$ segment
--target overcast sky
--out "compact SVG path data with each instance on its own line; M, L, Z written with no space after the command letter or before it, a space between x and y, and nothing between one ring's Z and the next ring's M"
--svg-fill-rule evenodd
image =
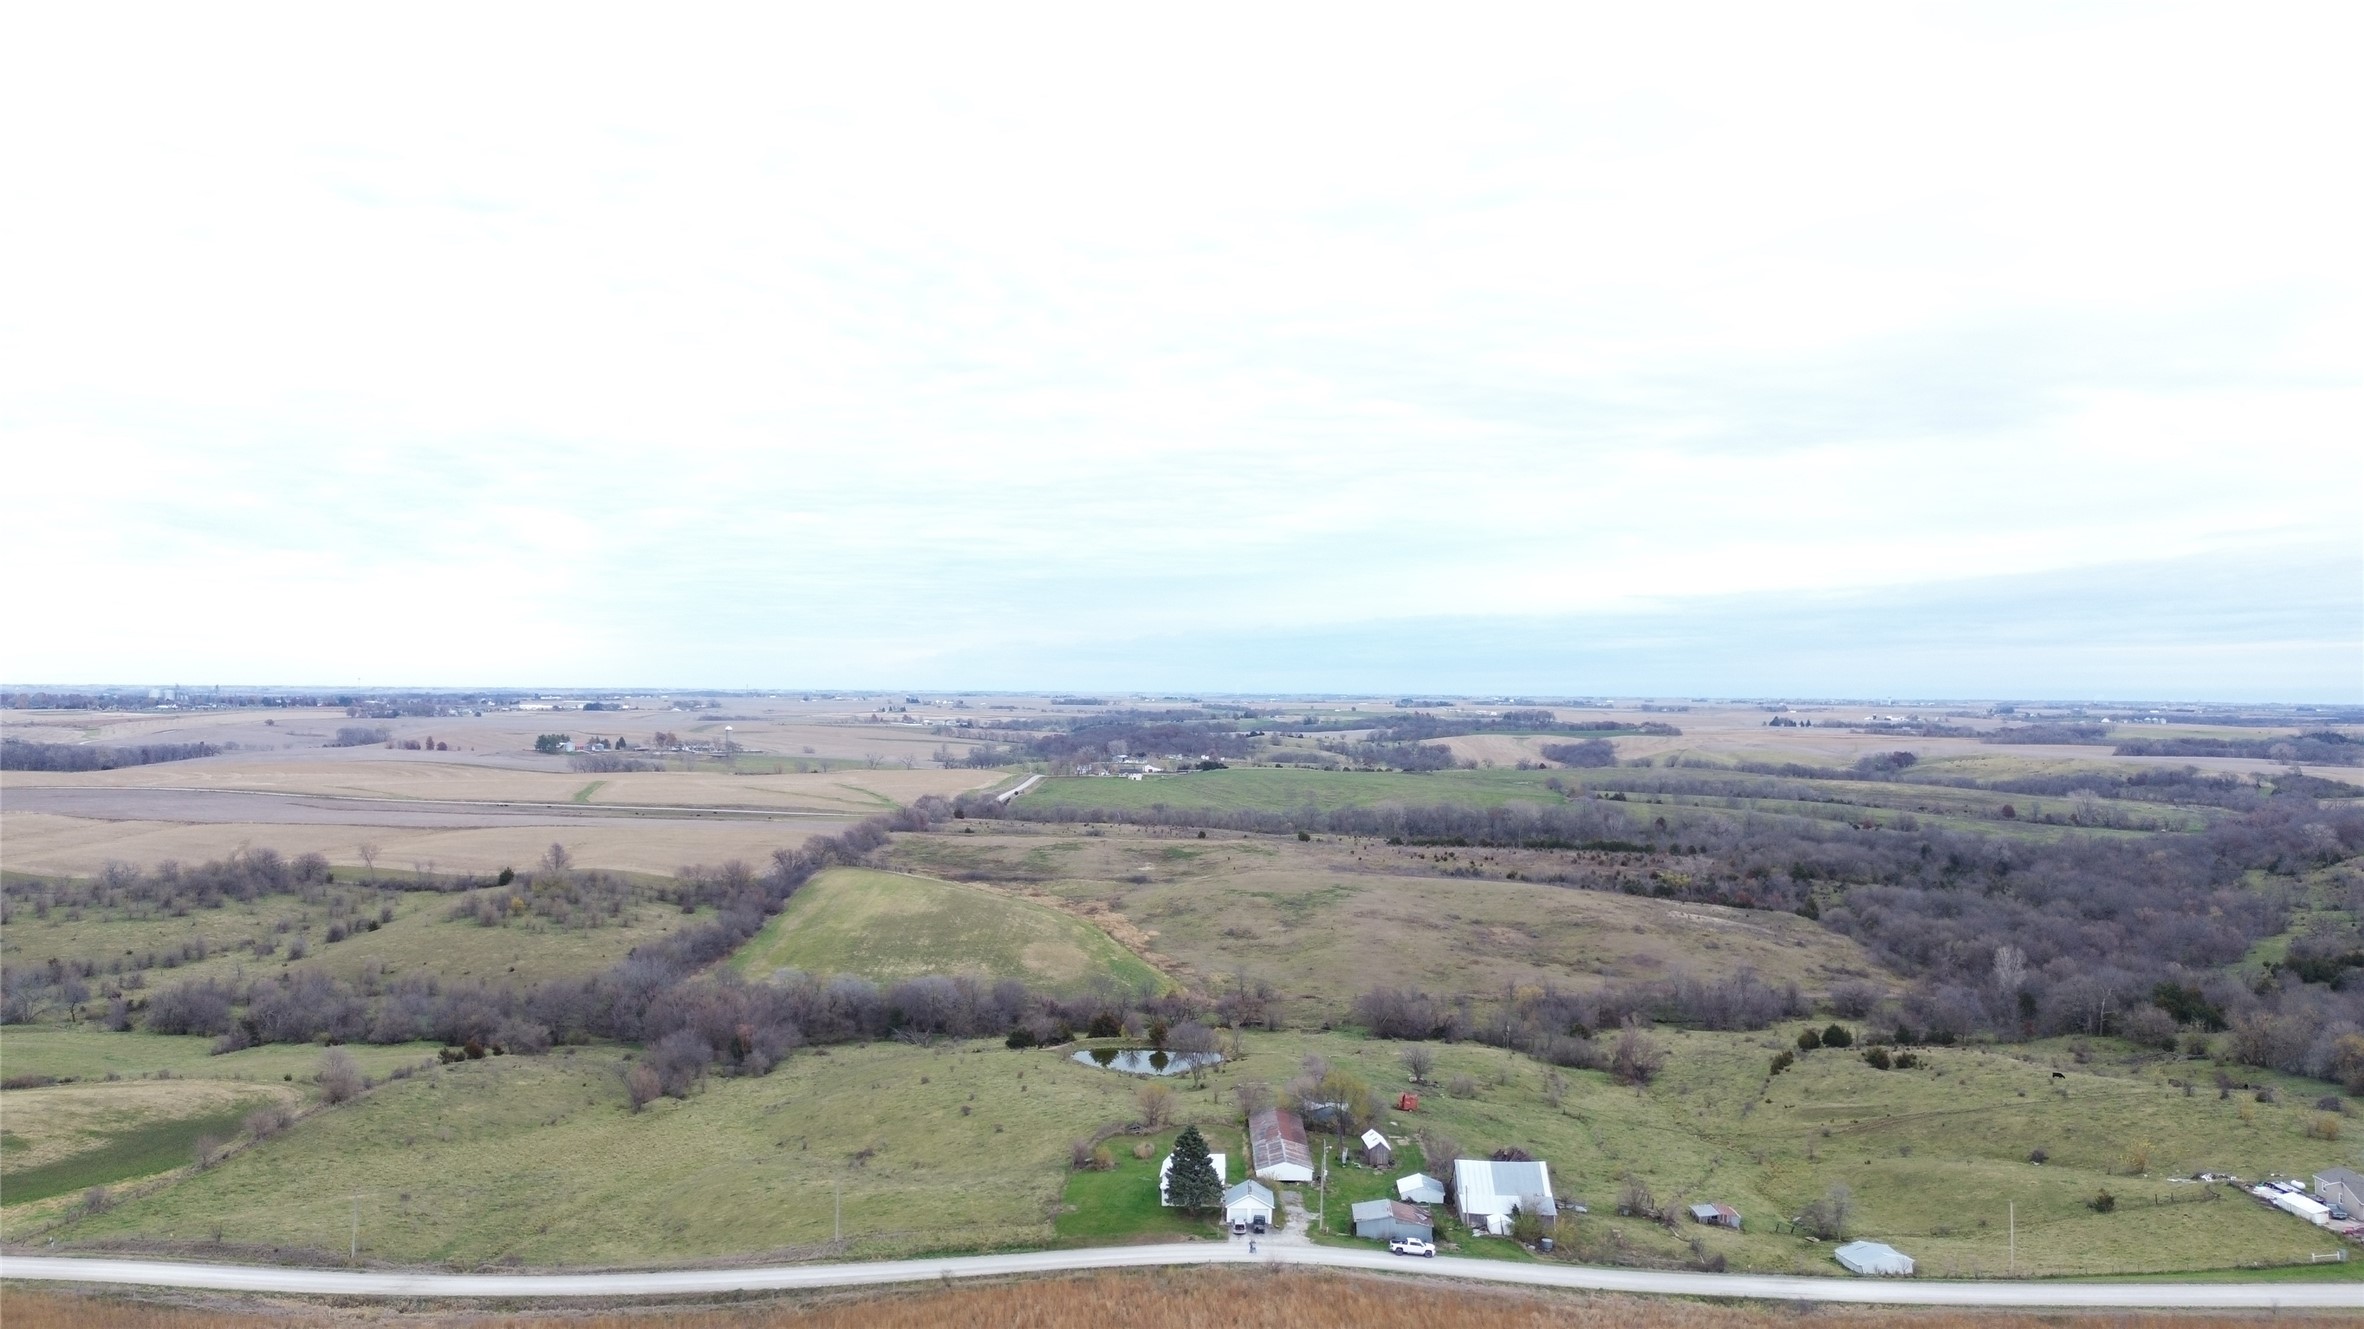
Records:
M1527 10L1088 6L649 8L13 5L0 20L0 420L5 681L1138 688L2364 700L2364 287L2355 6L1545 6Z

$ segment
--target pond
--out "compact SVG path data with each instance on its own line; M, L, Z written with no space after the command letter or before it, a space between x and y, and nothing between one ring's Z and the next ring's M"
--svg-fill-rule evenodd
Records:
M1074 1052L1072 1059L1080 1063L1135 1075L1166 1076L1188 1073L1195 1066L1210 1067L1224 1060L1221 1054L1212 1052L1184 1055L1148 1048L1095 1048Z

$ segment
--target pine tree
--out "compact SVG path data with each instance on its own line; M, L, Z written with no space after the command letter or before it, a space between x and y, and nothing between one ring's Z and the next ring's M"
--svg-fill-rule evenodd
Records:
M1175 1143L1171 1170L1168 1179L1168 1195L1175 1206L1200 1212L1221 1204L1223 1190L1221 1180L1216 1174L1206 1141L1194 1125L1184 1129Z

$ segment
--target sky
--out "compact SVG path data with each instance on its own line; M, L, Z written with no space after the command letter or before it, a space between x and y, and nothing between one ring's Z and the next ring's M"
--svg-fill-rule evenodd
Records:
M570 686L892 687L2364 701L2364 176L2355 169L2364 11L2348 5L989 6L226 6L10 6L0 20L0 681Z

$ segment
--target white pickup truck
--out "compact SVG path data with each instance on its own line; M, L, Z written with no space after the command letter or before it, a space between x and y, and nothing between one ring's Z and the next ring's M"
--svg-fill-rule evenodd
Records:
M1415 1238L1399 1238L1390 1241L1389 1248L1392 1254L1433 1257L1437 1254L1434 1242Z

